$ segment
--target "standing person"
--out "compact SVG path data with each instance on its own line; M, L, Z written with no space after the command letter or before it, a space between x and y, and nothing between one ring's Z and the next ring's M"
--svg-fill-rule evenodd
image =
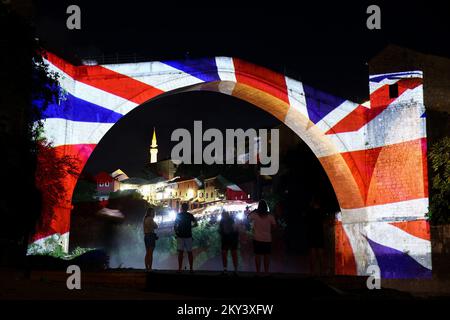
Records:
M307 239L309 251L309 255L310 273L314 275L319 275L323 272L324 238L324 228L323 223L324 213L317 198L314 197L311 201L310 206L307 213Z
M245 222L245 227L247 231L250 231L251 229L251 224L249 220L250 219L247 219L243 222ZM250 208L249 206L246 206L246 208L244 212L244 216L247 217L248 217L250 213L251 213Z
M148 208L144 217L143 223L144 235L144 240L146 249L145 262L145 266L147 271L152 271L153 253L156 243L157 237L155 231L158 227L158 226L154 220L155 214L154 208Z
M237 254L237 250L239 238L239 234L235 224L234 218L227 211L223 211L221 219L219 225L219 233L221 237L222 260L223 264L223 273L226 274L227 270L227 261L228 251L231 251L231 255L234 268L234 274L237 274L238 259Z
M177 240L178 260L178 272L181 272L183 263L183 259L184 251L187 251L190 269L191 274L193 271L193 265L192 242L192 227L197 226L197 222L193 215L188 212L188 203L183 203L181 206L181 211L177 215L174 226L174 229Z
M263 256L264 264L264 272L267 274L269 270L270 258L271 251L272 247L272 228L276 226L276 222L274 217L269 212L268 206L265 200L259 200L258 208L249 215L249 219L253 224L253 242L255 258L256 271L260 274L261 268L261 259Z

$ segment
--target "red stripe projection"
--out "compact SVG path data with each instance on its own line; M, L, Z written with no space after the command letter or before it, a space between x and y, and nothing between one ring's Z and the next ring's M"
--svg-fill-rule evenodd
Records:
M426 153L423 149L424 145L426 146L426 138L422 138L377 148L341 153L342 158L345 160L354 178L366 206L378 205L427 197L428 193L426 174L418 169L419 167L426 171Z
M372 176L379 154L383 147L367 150L362 150L344 153L341 154L344 159L348 165L354 177L365 203L366 203L368 192L369 187Z
M335 273L339 275L356 275L357 273L356 263L352 248L350 242L346 233L342 225L342 221L336 221L335 228Z
M43 198L41 215L36 232L33 237L32 242L56 233L63 234L69 231L70 227L70 216L72 195L77 182L77 177L66 175L63 179L62 183L64 186L64 192L62 195L63 200L56 206L47 203L45 197ZM76 145L64 145L53 148L55 152L55 157L61 157L65 155L73 157L79 160L78 167L78 172L81 172L88 159L96 146L96 144L78 144ZM47 184L51 184L52 176L45 174L46 179L43 179L36 183L38 189L43 190ZM43 157L40 157L37 161L47 161L50 160ZM42 151L38 154L42 156ZM36 175L40 174L39 170ZM38 164L38 171L40 166Z
M239 59L233 58L236 78L237 82L246 84L251 86L264 92L266 92L279 99L289 104L289 98L288 98L286 81L284 76L266 68L254 65Z
M374 91L370 96L370 103L371 107L369 108L360 105L352 112L339 122L332 128L325 134L331 134L355 131L358 130L371 121L388 107L393 102L398 98L389 98L389 85L385 85ZM397 82L399 96L409 89L413 89L422 83L422 79L413 78L409 79L402 79Z
M66 73L74 79L81 82L139 104L141 104L162 93L163 91L127 76L110 70L101 66L74 66L60 58L50 53L47 53L47 60Z
M424 190L424 194L427 198L429 196L428 185L428 174L427 155L427 140L428 139L424 138L422 140L422 166L423 172Z
M426 240L430 240L430 230L429 223L425 220L417 220L415 221L409 221L395 222L389 223L392 225L416 237Z

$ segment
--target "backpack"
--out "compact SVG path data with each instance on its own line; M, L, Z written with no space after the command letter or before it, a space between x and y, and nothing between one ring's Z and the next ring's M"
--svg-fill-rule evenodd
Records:
M176 218L174 228L175 233L177 237L184 238L188 238L192 237L192 221L191 217L189 213L179 213Z

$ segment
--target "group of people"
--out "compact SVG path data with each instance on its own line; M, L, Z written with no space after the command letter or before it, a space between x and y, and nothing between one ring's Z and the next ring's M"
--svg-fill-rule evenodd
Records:
M253 224L253 245L255 257L255 265L257 274L261 272L261 265L263 262L264 273L269 273L270 257L272 246L272 229L276 227L276 221L273 215L269 214L269 209L266 201L260 200L257 209L251 212L247 212L247 220ZM188 212L188 203L183 203L174 223L174 230L177 241L178 261L178 272L182 271L184 252L187 252L190 272L193 272L192 233L192 228L198 225L194 216ZM238 259L237 252L239 241L239 231L232 216L228 212L223 211L218 230L221 238L221 245L223 268L223 272L226 273L228 265L228 254L231 253L232 262L235 274L238 270ZM144 237L146 249L145 262L145 266L148 271L152 270L153 252L158 238L155 231L158 227L154 220L155 212L153 208L148 208L143 222L144 228Z

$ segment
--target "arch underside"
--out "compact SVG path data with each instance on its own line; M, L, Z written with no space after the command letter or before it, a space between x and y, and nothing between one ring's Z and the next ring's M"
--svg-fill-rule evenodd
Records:
M86 67L75 67L49 53L47 59L50 68L62 74L61 85L67 92L72 109L71 113L51 115L45 118L44 126L47 136L61 155L73 155L80 160L80 171L102 137L121 117L146 101L170 94L194 90L219 92L245 100L273 115L296 133L310 148L318 158L333 185L341 210L336 220L336 239L335 269L337 274L364 275L369 265L379 265L383 277L427 277L431 275L431 251L429 230L425 217L428 203L426 167L426 139L421 77L419 73L377 76L371 83L371 98L369 103L363 105L333 97L294 80L261 67L250 64L238 59L220 57L213 60L203 59L196 62L162 62ZM77 179L66 177L66 201L57 208L52 208L53 216L44 229L39 231L34 239L37 244L49 236L60 234L67 238L70 224L71 197ZM398 83L401 95L394 100L386 96L386 89L393 81ZM85 119L77 119L81 107L87 110Z

